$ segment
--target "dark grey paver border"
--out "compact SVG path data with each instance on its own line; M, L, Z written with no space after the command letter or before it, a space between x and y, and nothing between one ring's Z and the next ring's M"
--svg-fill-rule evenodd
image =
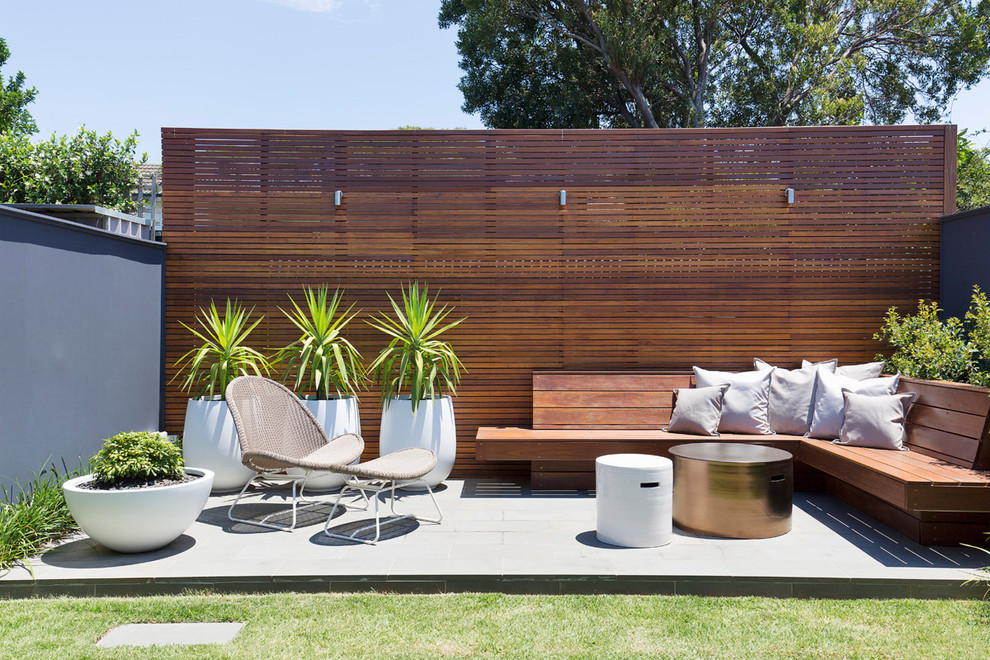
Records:
M847 578L686 576L502 575L355 576L239 576L183 578L154 578L13 580L0 581L0 598L11 599L56 596L82 597L171 595L200 591L249 594L290 592L309 593L357 593L368 592L432 594L436 593L497 592L515 594L615 594L725 596L761 596L777 598L819 598L842 599L866 598L981 599L987 596L987 585L980 583L965 584L960 580Z

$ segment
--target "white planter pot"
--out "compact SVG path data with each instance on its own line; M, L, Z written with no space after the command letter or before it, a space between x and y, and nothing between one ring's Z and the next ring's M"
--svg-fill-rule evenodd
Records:
M182 442L184 462L186 466L204 468L212 471L215 475L213 486L214 492L232 491L242 488L256 473L242 464L240 446L235 425L225 401L218 398L212 400L196 399L188 399Z
M322 400L307 397L304 401L305 405L316 418L327 435L331 439L337 436L347 433L361 434L359 407L357 399L353 395ZM342 475L328 474L308 478L305 483L305 490L317 492L332 490L341 487L346 479ZM306 471L302 469L293 468L286 471L290 474L304 475Z
M202 511L208 499L214 476L210 469L186 468L186 473L200 477L194 481L166 486L116 490L93 490L81 488L77 485L93 479L91 474L69 480L63 486L66 503L75 520L87 535L106 547L119 552L130 553L150 551L167 545L184 533Z
M404 395L392 399L389 405L383 410L380 437L380 455L384 455L403 448L421 447L433 450L437 456L437 466L424 478L432 489L444 481L450 474L456 457L456 430L451 396L445 396L435 399L421 400L414 415L412 412L410 396Z

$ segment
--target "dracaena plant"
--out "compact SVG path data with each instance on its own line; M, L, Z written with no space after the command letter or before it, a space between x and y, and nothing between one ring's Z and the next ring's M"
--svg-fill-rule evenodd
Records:
M341 333L345 327L358 314L351 312L353 305L337 314L343 295L339 288L330 296L327 286L316 289L304 288L305 310L290 295L293 311L279 310L303 333L296 341L280 350L276 361L285 364L283 382L290 382L295 371L295 384L294 389L298 390L305 381L310 389L315 390L318 399L327 399L332 395L357 395L357 391L365 378L360 353Z
M231 380L242 375L268 375L271 371L271 364L265 356L246 344L247 338L264 317L250 324L252 310L245 310L238 302L227 299L225 311L221 314L212 300L209 309L202 309L196 319L200 329L179 323L202 341L201 345L184 354L175 364L179 369L173 379L184 377L181 386L182 391L212 398L217 392L222 396Z
M402 290L402 306L387 294L395 314L391 317L383 313L368 321L369 325L391 337L389 344L381 351L369 367L380 389L383 405L387 408L392 398L408 392L414 413L421 400L435 398L447 391L455 394L462 367L449 342L440 339L441 335L462 322L464 318L443 325L451 310L446 306L436 307L437 297L430 300L427 286L412 282Z

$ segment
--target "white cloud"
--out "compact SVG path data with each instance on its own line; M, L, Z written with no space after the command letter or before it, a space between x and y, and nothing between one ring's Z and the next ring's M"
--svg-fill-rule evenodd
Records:
M343 0L268 0L268 2L285 6L302 12L323 13L331 13L339 9L343 5Z
M331 15L334 20L345 22L363 21L376 18L381 15L381 9L378 0L261 0L268 3L283 6L299 12L324 14Z

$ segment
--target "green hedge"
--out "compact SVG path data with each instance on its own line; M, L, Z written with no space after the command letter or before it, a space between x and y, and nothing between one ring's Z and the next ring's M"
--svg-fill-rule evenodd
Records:
M43 142L33 143L25 135L0 135L0 203L71 204L93 204L125 212L132 211L136 205L131 192L137 187L138 165L146 160L146 154L138 161L135 156L138 136L136 132L121 142L110 133L101 136L83 127L73 136L55 136Z

